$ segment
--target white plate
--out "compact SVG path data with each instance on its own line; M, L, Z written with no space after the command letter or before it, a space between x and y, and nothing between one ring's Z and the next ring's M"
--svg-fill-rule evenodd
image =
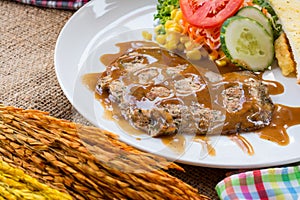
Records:
M58 80L65 94L74 107L93 124L119 135L121 140L140 149L160 155L178 162L194 165L221 168L251 168L272 166L290 163L300 161L300 126L291 127L288 131L290 138L290 144L286 146L279 146L275 143L260 139L258 135L250 133L242 135L253 145L255 154L251 156L244 152L234 143L225 136L217 136L211 138L212 142L216 151L216 156L211 156L207 155L199 143L194 143L188 146L184 154L178 155L164 146L160 139L154 139L144 135L141 140L137 140L135 137L124 132L113 122L102 118L103 114L103 109L99 102L95 99L93 93L86 88L82 83L81 78L83 74L103 71L104 67L99 60L102 54L118 52L118 50L114 45L119 42L142 39L141 30L153 30L153 15L156 9L156 0L105 0L103 1L92 1L76 12L66 24L62 30L57 41L55 52L55 67ZM273 102L296 106L300 106L300 86L296 84L295 79L282 77L278 69L273 70L265 73L265 78L273 80L275 78L285 86L285 93L280 95L272 96Z

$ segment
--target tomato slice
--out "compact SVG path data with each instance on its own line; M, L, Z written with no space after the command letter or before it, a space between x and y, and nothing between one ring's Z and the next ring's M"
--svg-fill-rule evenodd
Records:
M229 17L233 16L240 8L244 1L242 0L180 0L180 7L182 11L183 15L186 21L190 23L191 25L196 26L202 28L211 28L219 26Z

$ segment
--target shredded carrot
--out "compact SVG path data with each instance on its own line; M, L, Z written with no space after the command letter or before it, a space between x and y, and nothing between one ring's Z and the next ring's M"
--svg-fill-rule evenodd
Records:
M197 38L193 40L197 43L203 43L203 39L205 38L202 37L197 37Z
M220 27L215 28L210 30L206 29L202 29L194 26L190 24L185 20L183 18L183 22L182 25L184 26L183 31L182 33L187 35L193 40L200 45L206 45L210 48L212 49L216 49L219 48L220 44L219 38L220 34Z
M185 34L189 33L188 32L188 26L184 25L184 28L182 33Z
M197 37L196 32L196 31L195 27L192 27L191 29L192 31L190 33L192 37L192 39L195 39Z
M252 1L251 2L247 2L248 7L249 6L253 6L254 4Z
M266 14L267 16L268 12L266 8L262 8L262 12L265 16Z

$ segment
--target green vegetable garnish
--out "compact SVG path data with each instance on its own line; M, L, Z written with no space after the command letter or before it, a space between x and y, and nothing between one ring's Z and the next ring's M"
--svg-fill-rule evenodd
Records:
M167 20L169 20L171 15L171 11L175 9L180 7L179 2L179 0L158 0L157 8L157 12L154 16L154 19L159 19L159 23L163 25L165 24Z

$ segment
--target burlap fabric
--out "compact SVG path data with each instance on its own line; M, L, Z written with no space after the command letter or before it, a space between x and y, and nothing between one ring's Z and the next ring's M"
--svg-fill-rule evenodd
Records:
M90 124L81 116L75 111L63 93L56 78L54 67L54 52L56 40L61 29L74 12L68 11L42 8L26 5L7 0L1 0L0 3L0 63L0 102L10 105L28 109L36 109L49 112L54 117L66 119L85 124ZM225 177L225 173L229 170L207 168L184 165L180 165L187 171L185 173L174 171L170 171L171 174L181 179L191 185L199 189L199 192L208 196L214 199L218 199L214 189L215 185Z

